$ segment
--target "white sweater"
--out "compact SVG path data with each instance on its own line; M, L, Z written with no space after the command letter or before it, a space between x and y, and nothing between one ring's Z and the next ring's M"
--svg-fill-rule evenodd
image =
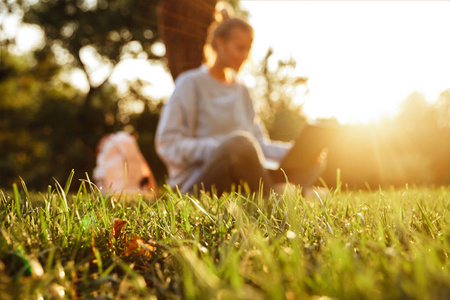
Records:
M199 172L203 162L207 160L226 135L238 130L242 130L252 133L260 143L265 157L273 160L280 161L291 147L290 143L273 142L268 139L265 129L255 113L253 104L247 88L242 84L235 82L229 84L221 82L210 75L208 67L204 66L180 74L175 83L175 91L164 108L160 118L156 134L156 150L168 169L169 177L169 184L173 186L178 185L182 191L191 188L186 185L187 181Z

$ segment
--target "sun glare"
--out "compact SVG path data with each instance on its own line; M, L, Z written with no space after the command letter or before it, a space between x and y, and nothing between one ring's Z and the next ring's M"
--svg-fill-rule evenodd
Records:
M241 0L242 6L250 12L249 22L255 27L255 38L252 57L253 62L260 60L269 47L273 47L275 55L279 58L293 56L297 61L297 72L301 75L309 77L309 94L305 96L300 95L296 101L303 104L305 113L311 118L334 117L343 123L366 123L396 114L402 101L415 90L423 93L428 101L435 101L440 93L450 87L450 45L447 40L450 23L450 2L376 1L251 1Z

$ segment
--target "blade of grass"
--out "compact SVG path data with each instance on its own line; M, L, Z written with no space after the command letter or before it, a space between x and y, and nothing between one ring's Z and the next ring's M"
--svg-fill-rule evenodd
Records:
M21 177L19 177L25 194L25 199L26 203L30 206L28 209L31 210L33 209L33 206L32 205L30 196L28 190L24 181Z
M72 169L66 182L64 190L65 195L68 195L69 190L72 182L73 176L74 178L74 173L75 173L74 169Z
M17 186L14 182L13 187L13 189L15 201L17 217L18 218L20 219L21 217L21 213L20 198Z
M214 219L208 214L204 208L199 205L201 204L199 204L192 198L188 196L188 199L191 200L192 204L193 202L195 206L203 213L216 225L216 223Z

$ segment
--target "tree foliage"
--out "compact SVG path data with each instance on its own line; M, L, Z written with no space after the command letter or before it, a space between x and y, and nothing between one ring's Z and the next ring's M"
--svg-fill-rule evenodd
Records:
M298 93L297 88L300 86L306 86L309 78L293 75L296 65L296 61L292 58L277 61L274 68L270 65L273 53L273 49L270 48L260 63L258 68L253 71L253 75L257 84L253 90L253 95L259 108L262 119L268 131L271 138L276 140L289 141L295 139L303 126L306 122L306 118L303 114L301 105L295 103L294 99Z
M162 53L155 51L153 46L159 39L157 28L157 0L77 1L73 0L61 1L50 0L34 2L31 6L28 1L10 1L3 3L9 13L23 17L23 22L37 24L45 34L45 46L37 51L21 56L5 53L14 48L6 47L2 60L0 86L2 115L8 116L0 121L2 134L0 140L6 155L0 157L0 186L8 186L20 176L26 178L30 188L39 188L52 177L58 178L74 167L81 178L84 172L90 172L94 168L96 144L104 134L127 128L142 132L138 140L148 161L161 171L157 174L162 180L165 170L156 155L153 144L153 136L161 107L160 99L152 99L142 93L142 82L133 82L127 92L119 94L114 86L109 83L108 78L117 63L123 58L160 59ZM83 71L89 84L88 94L79 91L68 78L75 68ZM146 107L141 114L126 109L129 103L140 102ZM101 67L110 70L100 79L96 73ZM2 43L13 44L14 38Z
M5 56L5 66L10 72L0 80L0 110L2 114L0 121L0 147L2 151L0 158L0 187L10 187L20 176L26 180L30 189L43 189L54 178L61 180L65 178L71 169L75 169L78 178L85 178L84 172L90 173L95 165L96 145L104 134L117 131L130 126L140 133L138 140L145 156L157 175L162 181L165 171L154 150L153 137L162 104L152 106L151 110L147 107L142 114L131 113L125 121L118 119L112 122L108 118L119 113L119 103L125 99L118 99L114 87L108 84L103 85L101 92L96 94L93 103L101 103L86 109L83 100L85 95L70 84L61 80L60 75L62 69L51 52L47 50L21 56L16 56L10 53Z
M115 65L126 54L137 57L143 55L152 58L160 58L160 55L153 53L152 46L158 39L156 7L158 0L145 1L141 0L115 0L109 1L103 0L95 1L65 0L67 1L51 0L47 1L39 1L26 10L23 18L24 22L37 24L44 30L48 45L57 45L68 51L72 55L74 66L83 68L91 85L94 86L91 76L92 71L81 54L83 48L89 47L101 56L100 60L105 64Z

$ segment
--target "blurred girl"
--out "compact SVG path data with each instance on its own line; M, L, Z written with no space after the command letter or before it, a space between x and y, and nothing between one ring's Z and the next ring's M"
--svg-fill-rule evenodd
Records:
M156 150L168 168L170 186L179 186L182 193L193 192L196 185L199 189L211 190L213 185L219 194L230 189L232 185L246 182L252 191L258 191L262 181L264 191L268 192L274 183L268 171L264 169L262 162L267 158L280 161L291 147L290 143L273 142L269 140L265 131L256 113L247 88L235 80L233 72L238 72L249 55L253 40L253 29L249 24L238 18L229 18L218 25L213 33L211 45L216 55L214 62L210 67L203 65L198 68L183 73L176 79L174 92L163 111L159 123L156 135Z

